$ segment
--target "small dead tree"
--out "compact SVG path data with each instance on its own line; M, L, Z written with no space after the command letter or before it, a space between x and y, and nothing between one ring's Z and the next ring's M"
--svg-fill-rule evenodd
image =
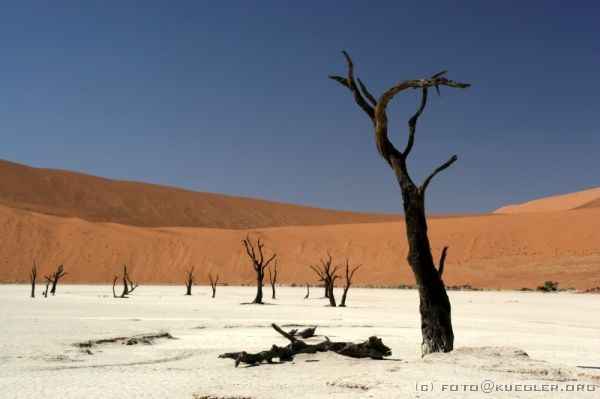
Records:
M31 291L31 297L34 298L35 296L35 287L37 275L37 269L35 261L35 258L33 261L33 265L29 277L30 275Z
M191 295L192 286L195 280L195 277L193 273L194 271L194 267L192 266L190 270L186 270L187 275L187 279L185 283L186 287L186 293L185 295L191 296L192 294Z
M263 289L264 272L268 265L276 258L276 253L266 260L265 259L263 251L264 245L261 240L261 237L258 238L256 244L253 244L248 234L247 237L242 241L247 253L251 260L254 269L256 273L257 291L256 296L252 303L259 304L263 304L263 294L262 287Z
M270 283L272 290L272 299L276 299L276 290L275 286L277 278L277 260L275 260L274 265L274 271L272 272L270 265L269 268L269 277Z
M347 294L352 283L352 279L355 273L359 268L361 265L356 266L350 270L349 260L347 259L346 258L345 278L346 280L341 302L339 306L341 307L345 307L346 306L346 302Z
M307 292L304 298L302 299L307 299L309 298L310 290L310 286L308 283L306 284Z
M444 86L452 88L468 88L470 84L450 80L444 76L447 71L443 71L428 78L403 80L385 91L377 100L370 92L360 79L354 77L353 63L348 53L344 50L343 55L347 65L347 76L329 76L349 90L355 102L367 115L372 123L377 151L394 172L402 194L409 253L407 259L415 277L419 293L422 337L422 356L434 352L448 352L453 350L454 337L451 320L451 306L441 275L442 268L436 269L431 251L427 230L427 224L425 212L425 192L432 179L439 173L447 168L459 158L453 154L447 161L439 166L419 185L412 180L407 167L407 158L413 147L415 136L417 121L426 106L429 89L435 88L439 95L439 87ZM404 149L399 149L389 140L387 109L389 103L398 94L409 89L418 89L422 93L419 107L408 121L408 137Z
M43 294L46 299L48 294L49 289L49 285L51 281L50 277L46 276L44 276L46 280L45 290L44 290Z
M118 277L116 276L114 277L112 291L113 289L113 294L114 298L128 298L127 294L128 295L134 291L138 287L138 283L134 284L131 280L128 272L127 265L124 265L123 272L122 280L123 284L123 290L120 296L116 295L115 287Z
M63 264L59 265L56 271L49 276L44 276L47 281L52 284L50 291L51 295L55 295L56 290L59 279L68 274L68 272L64 272L63 268ZM45 297L47 297L47 288L46 291Z
M219 277L219 275L217 274L215 279L210 273L208 275L210 280L212 291L212 298L215 298L216 292L216 288L218 283Z
M326 296L329 300L330 306L334 307L336 306L336 302L333 290L336 281L340 276L335 274L341 266L341 265L332 266L332 258L331 254L327 252L327 259L320 259L321 265L314 265L310 266L313 271L318 275L321 282L322 280L325 286Z

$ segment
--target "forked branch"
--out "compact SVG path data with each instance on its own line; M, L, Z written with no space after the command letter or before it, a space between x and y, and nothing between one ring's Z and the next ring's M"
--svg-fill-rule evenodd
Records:
M358 88L354 78L353 68L353 64L349 54L345 51L342 52L348 66L347 79L339 76L329 76L329 78L337 81L346 87L349 88L353 95L356 102L370 118L372 120L373 120L375 112L373 107L365 100ZM362 90L373 103L376 103L373 96L369 93L365 86L360 82Z

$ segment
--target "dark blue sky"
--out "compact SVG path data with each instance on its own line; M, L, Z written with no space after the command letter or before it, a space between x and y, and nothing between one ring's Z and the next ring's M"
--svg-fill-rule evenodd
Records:
M333 208L379 212L401 212L400 194L392 172L375 151L370 123L346 90L326 76L346 73L340 50L347 49L353 57L356 73L376 95L404 78L422 78L448 68L448 77L474 84L469 90L442 90L442 98L432 95L420 122L409 168L419 180L455 152L460 160L434 179L428 191L428 211L435 213L486 212L507 203L600 186L600 2L594 1L296 1L0 1L0 158L36 166L74 170L114 178L145 181L199 190ZM403 92L390 106L390 137L403 148L406 138L406 118L417 109L419 92Z

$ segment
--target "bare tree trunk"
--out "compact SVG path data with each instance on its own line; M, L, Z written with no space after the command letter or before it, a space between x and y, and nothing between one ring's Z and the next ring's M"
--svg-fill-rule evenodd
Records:
M339 307L346 307L346 300L347 294L349 290L350 287L349 286L345 286L343 289L343 293L341 301Z
M45 289L43 293L43 294L45 298L47 298L49 287L50 281L48 277L46 276L45 275L46 281Z
M330 281L328 284L329 289L328 291L328 295L329 303L331 307L336 307L336 300L334 294L333 287L334 289L334 281Z
M302 299L306 299L309 298L310 290L310 285L308 284L306 284L307 292L304 298Z
M275 286L277 278L277 260L275 260L274 267L274 271L273 273L270 266L269 269L269 277L270 283L272 290L272 299L276 299L276 291Z
M409 191L405 197L405 213L409 246L408 262L414 273L419 293L422 335L423 339L422 346L422 355L437 352L448 352L452 350L454 337L451 320L451 307L441 275L435 267L427 234L427 226L424 208L424 196Z
M194 269L194 267L190 268L192 269L186 271L187 275L187 279L185 284L186 286L186 293L185 295L189 296L193 295L191 293L193 282L194 284L195 276L193 275Z
M263 281L264 277L263 273L258 273L257 276L257 291L254 301L253 299L253 303L259 304L263 304L262 298L263 300Z
M214 279L210 273L208 273L211 285L212 291L212 298L215 298L216 292L216 288L218 283L219 277L218 273Z
M358 269L361 266L359 265L355 267L350 271L350 266L349 261L347 258L346 260L345 277L346 281L345 286L343 290L342 301L341 299L340 307L344 307L346 306L346 302L347 294L352 283L352 279L355 273Z
M424 199L426 189L433 178L457 160L457 156L453 155L443 164L438 167L418 187L412 180L407 169L406 160L413 147L417 122L427 103L428 89L434 87L439 95L439 86L455 88L468 88L469 84L450 80L444 77L446 70L428 78L404 80L387 90L377 99L371 94L361 80L354 77L353 64L348 53L344 51L343 55L348 67L347 77L329 76L350 90L356 103L369 117L374 128L376 148L383 159L394 171L401 189L405 215L406 229L409 247L408 262L414 274L419 289L422 338L422 355L434 352L448 352L452 350L454 338L451 321L451 307L442 278L445 250L443 251L438 271L434 265L427 233ZM388 130L387 105L398 93L408 89L421 89L421 104L408 122L409 129L407 142L403 151L398 150L389 139Z
M37 269L36 264L34 259L33 264L30 274L31 292L31 298L34 298L35 296L35 288L37 273Z

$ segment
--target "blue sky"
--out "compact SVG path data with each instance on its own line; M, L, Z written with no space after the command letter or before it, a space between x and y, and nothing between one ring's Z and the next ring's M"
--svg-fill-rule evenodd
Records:
M346 73L341 49L351 52L357 74L377 95L404 78L422 78L447 68L449 77L474 84L469 90L442 90L442 97L432 96L420 120L409 168L418 181L456 152L460 160L437 177L429 187L427 205L430 213L486 212L506 204L600 185L600 78L600 3L596 1L296 1L0 1L0 158L34 166L67 169L113 178L151 182L198 190L332 208L378 212L401 212L400 191L388 166L377 156L369 120L353 102L348 92L326 76ZM390 137L402 148L406 139L406 119L418 107L418 92L405 92L390 105Z

